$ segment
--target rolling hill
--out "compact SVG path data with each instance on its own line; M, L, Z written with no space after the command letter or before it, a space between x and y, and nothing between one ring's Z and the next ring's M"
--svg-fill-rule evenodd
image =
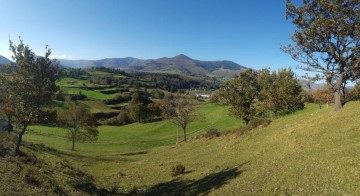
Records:
M65 67L74 68L104 67L109 68L123 69L133 71L160 72L176 73L181 74L187 75L204 76L212 76L220 78L228 78L232 77L241 70L245 68L245 67L231 61L204 61L193 59L183 54L181 54L174 57L165 57L157 59L152 59L144 60L130 57L122 58L110 58L98 60L60 60L60 64Z

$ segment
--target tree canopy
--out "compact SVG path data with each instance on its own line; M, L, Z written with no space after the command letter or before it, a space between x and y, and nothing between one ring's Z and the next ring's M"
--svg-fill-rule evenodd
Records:
M219 94L223 101L231 106L230 110L232 115L240 117L244 120L246 124L256 115L256 109L254 104L256 100L258 94L260 90L260 86L257 81L258 74L255 70L247 69L239 73L233 80L228 81L220 87Z
M169 94L165 96L161 105L161 109L163 118L172 120L172 122L182 129L183 133L184 141L185 143L187 141L186 132L188 125L197 119L201 119L203 117L199 114L195 114L194 112L196 108L195 109L195 104L189 99L183 98L175 99L171 94L170 96ZM177 135L177 143L178 141L178 133Z
M67 100L68 109L60 110L58 114L58 119L59 125L68 129L69 131L68 138L72 143L72 150L75 150L75 142L80 141L78 142L89 141L97 141L98 132L96 128L96 119L94 119L89 110L83 105L77 104L74 102Z
M304 108L304 101L302 95L302 88L291 69L281 69L277 72L271 72L270 69L264 69L257 71L250 69L248 69L241 72L232 80L228 81L222 85L219 91L220 100L230 105L230 113L235 116L241 118L247 124L256 117L262 117L272 115L278 115L293 112Z
M286 1L286 18L292 20L292 22L297 28L293 34L292 39L295 44L286 46L282 48L286 53L290 54L293 59L304 65L302 68L307 71L317 72L318 74L311 78L319 80L322 79L326 81L328 87L334 95L334 99L335 105L334 110L338 112L347 101L345 94L345 88L349 80L355 80L359 78L360 62L359 56L360 52L360 44L359 40L360 34L360 0L304 0L302 5L298 6L294 5L290 0Z
M2 82L5 88L5 98L8 109L13 117L15 117L15 122L21 130L20 131L15 151L18 155L20 146L22 141L22 137L30 124L37 120L41 116L41 112L52 103L56 91L59 89L55 82L58 78L58 70L57 61L50 59L51 50L46 45L45 56L36 56L34 52L20 39L20 43L18 45L14 45L12 41L10 41L10 49L14 55L12 57L19 68L9 76L2 77Z
M276 115L283 113L288 113L296 111L304 108L303 98L301 93L302 91L302 86L298 82L295 75L290 68L286 69L279 69L278 72L270 72L270 69L263 69L259 71L258 76L258 82L261 88L257 99L261 102L260 105L263 110L271 111Z

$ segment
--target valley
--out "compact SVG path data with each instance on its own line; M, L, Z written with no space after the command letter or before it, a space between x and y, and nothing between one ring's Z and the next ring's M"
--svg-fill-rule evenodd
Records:
M246 1L138 1L100 0L84 1L17 1L1 1L0 12L0 155L0 195L36 196L41 195L152 196L245 195L360 195L360 16L360 0Z

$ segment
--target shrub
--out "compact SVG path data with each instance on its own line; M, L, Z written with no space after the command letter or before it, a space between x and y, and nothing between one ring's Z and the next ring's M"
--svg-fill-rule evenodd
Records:
M72 100L74 101L79 100L83 100L87 98L87 96L83 94L82 93L80 90L78 94L64 94L64 98L65 96L69 96L71 99Z
M247 126L249 126L250 129L254 129L258 127L264 127L268 126L271 122L271 120L267 118L255 118L251 120Z
M271 120L267 118L257 118L253 119L246 125L237 129L227 132L230 133L234 133L242 135L243 134L256 128L260 127L264 127L268 126L271 122Z
M219 132L220 131L214 128L210 128L212 129L208 129L204 135L203 136L203 137L208 138L210 139L216 137L218 137L222 134Z
M117 123L120 125L124 125L128 124L132 122L131 119L128 114L127 111L123 110L120 110L122 111L118 114L117 119Z
M116 116L111 118L105 119L101 119L99 120L102 125L118 125L117 117Z
M106 125L124 125L132 123L132 121L126 110L121 110L119 114L116 116L100 120L101 124Z
M105 100L104 101L105 104L117 104L130 101L131 100L131 96L130 93L124 92L126 93L119 94L117 95L113 98Z
M171 172L171 176L173 177L184 174L185 172L185 166L180 163L179 164L172 166Z
M219 103L220 101L220 97L218 93L215 93L211 94L208 100L209 103Z

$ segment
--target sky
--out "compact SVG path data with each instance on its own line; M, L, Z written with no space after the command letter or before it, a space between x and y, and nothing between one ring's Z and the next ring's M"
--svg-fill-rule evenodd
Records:
M142 59L152 59L164 57L172 57L180 54L184 54L194 59L205 60L229 60L245 66L257 69L267 67L274 69L282 67L291 67L295 69L297 63L286 54L280 50L281 45L285 45L292 42L290 38L295 29L294 25L285 18L285 0L0 0L0 55L10 58L11 54L9 50L9 38L18 44L19 36L39 55L44 54L46 44L52 49L53 57L65 59L97 59L121 57L134 57Z

